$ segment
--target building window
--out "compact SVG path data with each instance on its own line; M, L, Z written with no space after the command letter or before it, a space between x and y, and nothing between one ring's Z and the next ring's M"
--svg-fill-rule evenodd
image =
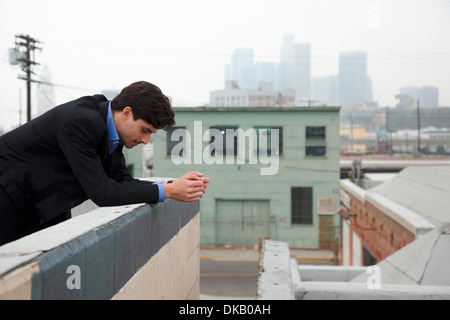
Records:
M326 131L324 126L319 126L317 127L306 127L305 156L326 156Z
M214 129L218 130L221 134L222 138L221 144L223 149L221 150L215 148L210 152L211 156L219 156L221 157L226 155L230 155L237 156L238 140L237 134L234 132L239 128L236 126L213 126L208 129ZM210 146L214 142L216 142L216 145L220 145L221 142L213 140L217 137L211 133L210 140ZM228 143L227 142L227 130L230 130L229 134ZM232 140L232 146L231 143L231 138Z
M283 146L282 142L283 140L283 134L282 127L254 127L255 132L256 136L255 139L256 143L254 145L255 150L255 154L259 155L260 152L264 153L268 156L276 155L281 156L282 154ZM272 144L272 134L273 130L278 130L278 141Z
M312 187L291 187L291 224L313 224L313 200Z
M166 152L167 157L172 155L172 151L174 147L181 143L180 147L179 156L183 158L184 152L186 149L186 127L183 127L180 126L176 127L172 127L167 133L166 143L167 147L166 149L167 153Z

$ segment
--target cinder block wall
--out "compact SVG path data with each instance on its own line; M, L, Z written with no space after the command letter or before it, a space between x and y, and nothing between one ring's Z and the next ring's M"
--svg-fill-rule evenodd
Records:
M174 236L134 274L128 282L114 295L113 299L121 299L179 300L186 299L190 300L199 299L199 213Z
M186 203L169 200L156 205L145 205L137 206L118 216L125 209L111 208L101 208L24 238L0 248L0 299L175 299L199 299L199 203ZM75 276L79 276L79 288L73 287L76 282ZM70 266L78 268L77 272L71 271ZM54 241L55 236L59 241Z

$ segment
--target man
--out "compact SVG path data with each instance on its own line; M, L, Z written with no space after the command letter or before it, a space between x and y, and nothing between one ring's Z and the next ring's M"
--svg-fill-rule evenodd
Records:
M102 95L87 96L58 106L43 115L0 137L0 245L4 244L67 219L66 213L89 198L99 206L114 206L138 203L155 203L169 198L181 201L197 201L203 196L209 182L201 173L191 172L170 183L161 183L157 184L132 178L126 165L122 151L123 146L130 148L142 143L147 145L151 136L161 129L167 131L175 124L174 115L170 100L154 85L144 81L140 81L127 86L110 102Z

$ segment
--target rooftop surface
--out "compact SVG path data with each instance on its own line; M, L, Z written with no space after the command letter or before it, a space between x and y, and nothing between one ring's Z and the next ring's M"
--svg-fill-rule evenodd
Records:
M450 224L443 227L434 229L377 264L380 268L381 284L420 285L429 286L450 286ZM352 282L366 282L368 274L361 274L350 281Z
M369 190L370 194L376 193L381 195L422 216L435 225L438 226L445 223L450 223L450 166L437 166L429 167L411 166L402 170L399 174L385 182Z

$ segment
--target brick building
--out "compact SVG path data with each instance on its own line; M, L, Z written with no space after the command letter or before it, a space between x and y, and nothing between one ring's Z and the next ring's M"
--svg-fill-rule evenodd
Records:
M405 246L431 230L440 227L444 224L450 222L450 200L447 195L450 194L450 166L434 166L430 167L407 167L394 177L370 189L365 190L349 180L341 180L340 200L341 204L338 212L341 217L340 233L341 243L340 250L341 264L358 266L378 263Z

